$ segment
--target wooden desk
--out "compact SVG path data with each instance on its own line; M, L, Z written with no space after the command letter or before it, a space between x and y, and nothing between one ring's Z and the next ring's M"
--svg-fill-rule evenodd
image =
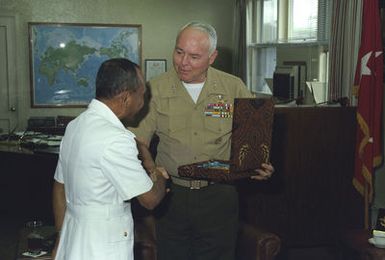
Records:
M342 237L341 242L341 249L342 259L361 260L385 260L385 249L378 248L368 242L368 239L372 237L371 231L363 229L359 229L357 230L353 230L347 231L347 233Z
M56 153L49 153L37 152L14 145L10 145L0 144L0 169L1 174L0 189L0 219L10 219L22 223L32 220L42 220L45 224L53 223L52 196L53 177L56 167L58 156Z
M256 182L246 181L239 184L241 218L245 223L264 228L279 235L283 242L283 246L292 247L311 247L331 245L335 245L340 235L346 230L362 228L364 208L363 199L353 187L352 182L354 167L354 158L356 131L355 107L285 107L275 109L272 141L271 160L275 168L275 172L270 180L265 182Z
M27 240L28 230L24 228L20 230L19 239L18 243L17 256L16 260L30 260L34 259L41 260L52 260L51 253L55 240L55 228L52 226L43 226L42 229L42 233L44 237L45 239L46 237L45 244L45 248L48 253L48 254L39 257L35 257L35 258L27 256L24 256L21 254L27 251Z

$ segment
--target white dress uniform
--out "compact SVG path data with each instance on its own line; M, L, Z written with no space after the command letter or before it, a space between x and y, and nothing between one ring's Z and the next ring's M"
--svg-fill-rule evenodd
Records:
M94 99L85 111L68 125L61 144L59 159L55 175L55 180L60 183L64 183L67 207L61 232L56 260L128 260L133 259L133 223L131 211L130 199L146 192L152 188L153 183L144 170L138 157L138 150L134 139L135 135L128 130L124 126L111 110L103 103Z

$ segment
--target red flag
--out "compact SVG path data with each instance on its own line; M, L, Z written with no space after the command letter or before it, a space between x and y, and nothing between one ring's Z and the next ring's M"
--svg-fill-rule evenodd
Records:
M361 41L354 84L358 86L357 93L358 100L357 115L357 136L355 166L355 173L353 181L354 186L361 194L367 198L367 202L371 203L373 196L373 190L372 177L375 169L382 161L381 146L382 142L381 131L382 100L383 96L383 49L382 45L379 6L378 0L363 0L363 7Z

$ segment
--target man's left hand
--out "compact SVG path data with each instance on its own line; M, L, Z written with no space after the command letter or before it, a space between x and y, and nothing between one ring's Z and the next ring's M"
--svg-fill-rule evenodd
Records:
M257 175L251 176L251 179L258 180L265 180L269 179L272 175L274 171L274 167L269 163L264 163L261 165L261 169L256 170Z

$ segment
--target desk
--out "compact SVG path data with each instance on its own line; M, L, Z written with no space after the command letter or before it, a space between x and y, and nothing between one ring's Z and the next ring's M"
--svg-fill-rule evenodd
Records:
M262 227L279 235L285 247L313 247L329 245L334 246L338 238L348 230L362 228L364 222L363 218L364 208L363 199L354 188L352 184L354 169L354 157L356 134L356 119L355 107L281 107L275 109L271 155L271 161L275 168L274 174L268 181L262 182L245 181L239 184L240 200L240 214L243 221L256 227Z
M368 240L371 236L371 231L363 229L359 229L355 230L351 230L346 233L342 238L341 245L342 259L361 260L385 260L385 249L376 248L375 246L370 244Z
M0 144L0 159L1 171L0 192L0 215L1 219L10 219L22 223L35 219L41 220L45 223L53 223L52 206L52 192L53 178L56 167L58 157L57 153L48 153L36 152L17 145L7 144Z
M28 230L24 228L20 230L18 245L17 252L17 256L16 260L30 260L34 259L39 260L52 260L51 254L50 253L53 247L55 240L55 228L52 226L43 226L42 229L43 234L46 239L45 242L45 246L47 250L49 253L45 255L38 257L34 258L26 256L24 256L21 254L27 251L27 240Z

